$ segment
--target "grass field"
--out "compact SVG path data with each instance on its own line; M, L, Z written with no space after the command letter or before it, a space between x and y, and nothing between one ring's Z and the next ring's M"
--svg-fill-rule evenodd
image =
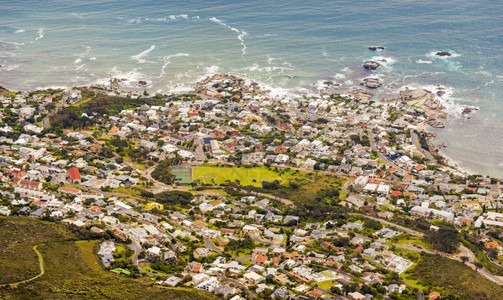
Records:
M441 256L428 254L423 253L418 263L403 274L403 278L414 286L419 287L423 286L442 293L452 293L457 295L464 299L500 299L503 294L503 287L496 284L490 281L462 263Z
M281 175L272 169L270 170L265 167L254 167L250 168L240 167L228 167L206 166L198 166L194 168L193 179L198 180L206 184L220 184L225 183L227 179L234 183L236 179L239 180L240 184L244 186L251 185L259 187L261 186L261 182L265 180L270 181L278 180L283 183L289 178L292 172L288 171ZM213 178L214 182L211 182Z
M0 288L0 299L158 299L217 299L213 295L193 290L182 288L166 288L154 285L149 278L134 279L118 276L103 270L97 261L94 253L95 241L74 241L67 238L72 236L63 226L22 218L13 217L9 218L0 218L1 232L2 241L8 241L8 245L12 245L14 239L21 245L19 253L10 251L9 256L0 255L0 266L2 273L1 279L6 281L6 274L10 280L15 280L13 274L17 274L22 280L33 276L32 272L23 273L32 261L32 268L39 273L38 262L32 260L19 266L10 263L8 268L3 267L11 261L22 262L26 254L33 250L29 245L40 242L38 249L43 257L46 274L27 284L22 284L15 288ZM6 243L0 243L1 247Z

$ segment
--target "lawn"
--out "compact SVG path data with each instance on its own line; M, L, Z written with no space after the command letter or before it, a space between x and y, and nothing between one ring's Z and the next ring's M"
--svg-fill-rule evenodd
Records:
M2 241L7 241L10 246L15 239L22 247L18 248L19 252L8 253L10 256L0 255L0 268L4 268L9 261L23 262L24 256L32 250L32 243L39 243L38 249L44 258L45 274L27 284L22 284L15 288L0 288L0 299L144 299L147 294L149 299L217 299L213 295L206 293L184 288L168 288L152 285L151 280L145 279L136 280L115 275L102 269L96 259L95 252L95 241L74 241L68 238L73 236L62 226L55 224L15 217L9 218L0 218ZM5 274L20 274L19 279L31 278L33 274L29 272L22 274L26 269L24 262L21 266L9 265L7 269L2 269L2 280L6 280ZM38 263L34 262L32 266L34 273L39 273ZM9 283L18 278L9 277ZM4 243L0 243L0 247L6 248Z
M335 284L333 280L326 280L328 281L324 281L316 283L317 286L322 289L326 290L330 290L331 287Z
M218 185L224 183L228 180L232 182L239 180L240 184L244 186L251 185L259 187L261 186L261 182L265 180L270 181L278 180L283 183L287 181L291 172L286 172L282 175L274 170L273 168L269 169L265 167L254 167L250 168L242 167L221 167L206 165L204 166L198 166L194 168L193 179L195 180L199 180L203 183L208 184L213 184L212 179L214 180L214 184Z
M418 263L404 273L403 276L409 284L418 287L423 286L438 291L442 294L451 293L458 295L463 299L500 299L503 294L503 287L500 286L490 281L473 270L461 262L455 261L438 255L434 255L423 253Z
M421 246L426 249L431 249L431 245L428 244L421 240L420 238L416 237L408 237L404 239L399 239L394 243L399 244L415 244Z

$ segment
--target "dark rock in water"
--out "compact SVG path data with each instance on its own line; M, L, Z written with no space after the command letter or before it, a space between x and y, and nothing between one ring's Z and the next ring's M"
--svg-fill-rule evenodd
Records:
M367 88L374 89L379 87L384 83L378 78L365 78L361 84L361 85L365 85Z
M377 62L373 61L366 61L363 63L363 67L366 69L374 70L378 68L381 65Z
M384 50L384 47L380 46L372 46L368 47L368 49L373 51L380 50Z
M436 95L439 97L441 97L447 93L444 91L437 91Z
M468 114L474 111L476 111L479 109L476 107L465 107L462 112L462 114Z
M147 82L145 81L140 80L138 83L140 85L147 85Z
M452 54L448 52L444 51L440 51L442 52L437 52L436 55L439 56L452 56Z

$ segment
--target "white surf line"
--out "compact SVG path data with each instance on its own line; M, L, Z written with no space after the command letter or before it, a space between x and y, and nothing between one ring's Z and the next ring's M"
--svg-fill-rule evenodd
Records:
M242 55L243 57L246 53L247 47L244 41L245 36L249 35L248 34L247 32L240 30L225 23L221 20L215 17L212 17L208 19L208 20L225 27L232 31L237 33L238 35L237 37L240 42L240 43L242 46Z

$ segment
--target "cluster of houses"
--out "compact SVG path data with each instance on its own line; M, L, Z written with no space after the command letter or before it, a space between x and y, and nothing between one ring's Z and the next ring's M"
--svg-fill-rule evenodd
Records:
M366 285L380 284L386 287L386 294L402 291L408 287L389 282L375 265L400 274L412 266L412 262L394 253L383 243L401 233L386 227L369 235L362 222L350 222L335 228L333 221L302 224L300 217L278 210L270 198L249 196L237 199L202 195L195 198L190 209L156 212L162 210L160 205L146 206L134 199L107 194L108 189L146 184L144 173L114 156L106 156L105 145L86 131L44 132L43 119L61 98L63 103L74 104L83 98L77 89L54 95L18 93L14 98L0 96L4 109L0 109L0 154L1 215L26 215L36 218L52 218L99 234L109 229L118 240L138 245L145 254L140 263L184 264L184 271L159 280L160 284L174 286L182 283L236 300L244 293L287 299L299 297L333 297L336 291L344 291L346 299L366 299L371 296L348 290L355 278L362 278ZM108 116L84 113L99 127L106 128L102 140L119 139L146 153L139 162L151 165L169 158L180 158L186 165L208 163L236 164L298 168L351 178L350 190L356 194L343 203L387 219L399 214L426 219L439 219L460 226L473 226L477 228L503 227L502 195L498 180L468 174L432 161L412 136L428 122L422 110L402 103L376 103L351 95L324 95L309 98L269 97L234 87L224 75L201 86L204 90L193 97L167 97L165 105L145 105ZM104 266L111 266L116 246L112 240L100 244L99 254ZM238 252L226 251L227 244L252 238L255 247ZM501 250L499 242L487 240L488 246ZM343 246L334 245L341 238L350 240ZM8 120L17 117L16 126Z

